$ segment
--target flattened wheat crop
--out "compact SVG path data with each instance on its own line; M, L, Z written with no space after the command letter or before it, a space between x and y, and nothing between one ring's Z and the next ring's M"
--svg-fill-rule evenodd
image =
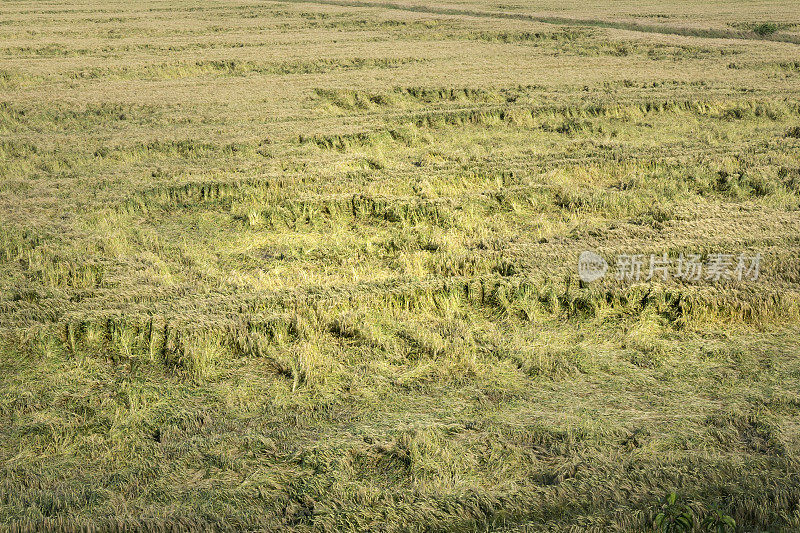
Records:
M499 3L461 0L444 5L348 0L195 3L93 0L84 3L19 1L0 4L0 531L797 531L800 526L800 11L790 0Z

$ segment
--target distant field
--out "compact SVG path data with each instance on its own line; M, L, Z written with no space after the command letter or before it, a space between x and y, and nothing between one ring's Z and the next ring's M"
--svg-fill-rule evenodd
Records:
M453 3L351 0L105 2L7 1L0 4L0 530L463 531L646 531L680 516L672 530L792 531L800 529L800 4L793 1L561 1L469 0ZM589 250L609 264L605 277L581 280L579 256ZM704 269L696 278L686 272L692 255ZM650 269L667 255L667 270Z

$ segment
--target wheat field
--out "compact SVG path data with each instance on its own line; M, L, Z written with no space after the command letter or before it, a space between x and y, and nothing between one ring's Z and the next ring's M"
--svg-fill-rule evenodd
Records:
M792 0L538 1L465 0L441 5L418 0L33 1L8 0L0 9L0 531L799 531L800 516L800 5ZM599 276L585 279L581 253L591 252Z

